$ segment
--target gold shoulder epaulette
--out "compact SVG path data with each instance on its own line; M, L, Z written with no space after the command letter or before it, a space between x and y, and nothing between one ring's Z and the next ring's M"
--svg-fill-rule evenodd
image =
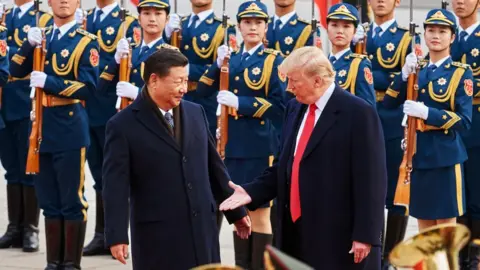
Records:
M265 48L263 51L266 53L276 55L280 54L280 52L276 50L269 48Z
M179 49L177 47L170 45L166 43L162 44L158 46L157 45L157 49L160 49L165 48L179 51Z
M306 24L310 24L311 22L302 18L298 17L297 18L298 21Z
M181 16L181 21L186 21L188 18L188 16L183 16L182 18Z
M362 54L353 53L349 55L352 57L364 59L368 57L367 56Z
M420 67L425 67L429 62L429 60L427 59L423 59L419 61L419 63Z
M452 62L452 65L458 67L466 69L470 68L470 65L461 63L462 62Z
M409 31L409 29L408 28L403 26L397 25L397 29L405 31Z
M5 14L9 14L12 10L12 8L8 8L5 10Z
M76 31L81 34L85 36L88 36L90 39L95 40L97 39L97 36L96 36L81 28L77 28Z
M87 15L89 15L93 14L94 10L94 8L90 9L87 10Z

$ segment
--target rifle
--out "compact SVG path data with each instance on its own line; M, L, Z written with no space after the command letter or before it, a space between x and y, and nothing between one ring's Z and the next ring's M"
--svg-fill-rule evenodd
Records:
M82 24L80 26L82 29L87 30L87 13L82 7L82 0L80 0L79 3L79 8L82 10L83 16L82 15L83 20Z
M172 33L171 40L171 45L177 48L180 48L181 38L181 29L177 29ZM177 10L178 3L177 0L174 0L175 7L174 8L174 13L178 15Z
M315 8L316 10L315 4L315 0L312 0L312 8L311 25L312 29L311 29L313 37L313 44L311 45L318 47L318 48L322 48L322 44L321 40L317 35L318 21L315 16Z
M441 8L446 10L448 5L450 4L445 0L442 0L442 3Z
M32 126L29 141L29 146L26 167L26 174L38 174L40 171L40 166L39 159L40 155L39 151L42 140L43 107L42 102L44 93L42 88L32 88L30 96L32 100L32 109L31 116ZM44 71L44 67L46 51L46 46L45 29L42 29L42 40L41 44L36 46L34 50L33 69L35 71ZM35 0L34 4L36 12L36 25L39 26L40 0Z
M413 157L416 151L416 140L417 118L408 115L407 125L404 129L404 138L402 141L402 148L404 152L403 158L399 168L399 175L394 198L394 204L406 207L406 215L408 215L410 196L411 173L413 169L412 162ZM407 85L407 100L411 100L416 101L418 96L418 81L419 65L417 62L416 72L409 75ZM419 56L420 50L415 40L415 29L417 25L413 21L413 0L410 0L410 23L409 32L411 39L412 52L415 52Z
M367 40L366 38L366 34L368 27L368 22L364 22L364 18L362 10L362 5L361 0L357 0L357 4L356 7L360 16L360 22L364 29L365 33L363 39L358 42L355 46L355 53L360 54L366 55L366 44Z
M221 105L221 111L220 115L217 119L217 126L220 130L220 136L217 142L217 151L222 159L226 158L225 157L225 150L228 139L228 124L229 108L225 105ZM220 89L229 89L229 65L230 55L228 54L224 59L221 67L220 80L220 84L219 82ZM226 0L223 0L223 7L222 26L224 30L224 44L228 46L228 16L226 12Z
M129 53L126 53L121 56L119 72L119 81L123 81L128 82L130 81L130 70L132 65L131 62L131 47ZM125 6L124 0L121 0L121 12L120 10L121 15L122 25L124 33L123 34L123 38L126 38L127 29L126 28L126 18L127 12ZM119 111L127 107L130 103L130 99L125 97L117 98L116 109Z

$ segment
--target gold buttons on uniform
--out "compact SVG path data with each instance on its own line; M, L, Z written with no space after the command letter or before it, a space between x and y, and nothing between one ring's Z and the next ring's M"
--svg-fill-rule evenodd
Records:
M135 69L134 68L133 73L137 73L137 69Z
M189 45L185 45L184 48L186 50L188 50L189 49Z
M12 37L10 36L8 36L8 40L12 40Z
M290 55L290 51L286 51L287 56L289 53Z
M263 121L261 121L260 124L263 125L266 123Z
M477 108L480 113L480 107Z
M45 62L45 65L48 65L49 63L49 61L47 59Z
M369 55L369 59L373 59L373 55Z
M448 130L445 130L444 133L447 134L448 134Z
M238 116L234 116L236 117L233 119L238 120Z
M235 81L238 81L240 79L239 76L236 76L235 79Z
M235 94L238 93L238 89L234 89L233 91Z
M135 82L133 82L132 85L135 86Z
M69 114L69 116L73 116L74 112L73 114L73 111L70 111Z
M109 40L107 40L107 44L111 44L111 41Z
M422 88L421 93L425 93L426 91L427 90L423 89Z

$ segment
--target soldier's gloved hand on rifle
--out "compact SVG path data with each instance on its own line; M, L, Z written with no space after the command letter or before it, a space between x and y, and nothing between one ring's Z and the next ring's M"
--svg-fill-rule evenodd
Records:
M233 93L227 90L220 90L217 96L217 102L220 104L237 109L238 109L239 103L238 97Z
M138 95L139 92L139 88L127 82L121 81L117 83L116 89L116 93L118 97L124 97L132 99L135 99Z
M402 68L402 77L403 81L407 81L410 74L416 73L415 72L417 64L417 58L416 54L412 52L413 53L408 54L404 65Z
M226 45L221 45L223 46L219 46L217 50L217 65L220 69L226 56L234 50Z
M84 13L82 9L78 8L77 8L75 12L75 19L78 25L79 24L83 24L84 18Z
M120 64L120 61L123 54L129 53L129 51L130 47L129 42L126 38L121 38L117 45L117 49L115 53L115 60L117 64Z
M421 102L419 102L411 100L406 100L403 107L403 111L406 115L416 117L425 120L428 118L428 107Z
M357 27L356 32L352 40L352 41L354 45L360 41L365 37L365 32L363 27L360 23Z
M33 87L44 88L47 77L47 75L43 72L38 71L34 71L31 73L30 82L30 87Z
M31 46L36 46L41 44L42 40L42 33L39 27L32 27L28 32L27 36L28 42L29 42Z
M173 32L176 30L181 28L181 22L180 17L176 14L171 14L170 13L168 22L165 28L165 33L168 38L170 38Z

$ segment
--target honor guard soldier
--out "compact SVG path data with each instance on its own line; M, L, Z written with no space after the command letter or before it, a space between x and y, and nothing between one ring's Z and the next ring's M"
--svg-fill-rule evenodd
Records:
M29 81L28 73L25 77L14 77L10 76L6 85L2 84L3 88L1 94L1 115L5 122L5 129L0 132L0 159L6 171L7 191L7 204L9 223L6 234L0 239L0 248L21 247L26 252L38 251L39 246L38 237L38 229L39 209L35 192L33 177L25 174L27 156L31 105ZM0 58L5 56L3 48L8 49L10 60L26 40L28 31L35 26L37 13L35 9L33 0L21 1L16 0L12 9L7 9L4 15L7 29L2 28L2 33L7 35L7 44L1 43L0 50ZM38 27L44 27L52 23L52 15L40 12Z
M219 105L226 105L232 113L228 118L228 138L225 154L225 163L233 182L240 184L250 182L270 165L269 159L272 152L271 143L272 138L271 134L272 123L280 130L285 106L284 99L286 86L285 77L280 74L277 68L283 60L280 52L272 49L265 48L263 42L267 28L268 16L267 7L261 1L246 1L240 5L237 15L238 27L244 41L239 51L234 51L231 55L229 62L229 89L221 89L218 93L222 63L230 49L225 45L219 46L217 60L200 79L197 91L200 96L209 96L216 93ZM252 236L248 239L241 239L234 232L235 264L247 269L262 269L265 244L270 244L272 240L272 231L270 221L270 204L266 204L257 210L249 213L252 220Z
M137 9L139 16L139 22L142 29L141 35L143 38L138 46L131 49L131 45L127 39L121 39L118 44L116 52L114 57L101 74L100 77L98 91L100 91L108 93L116 89L116 95L121 98L135 99L144 85L143 76L144 62L148 57L159 49L165 47L172 47L166 44L162 36L163 31L167 22L170 10L170 5L168 0L141 0L138 5ZM131 53L131 64L130 81L119 81L120 62L122 55Z
M47 262L47 269L80 269L81 258L86 226L88 205L84 195L84 190L86 149L89 145L88 118L81 101L90 98L96 90L99 60L98 45L95 36L80 28L75 19L75 12L78 2L74 0L50 1L53 12L54 25L44 31L37 27L30 27L27 37L18 51L13 55L10 70L12 77L23 78L30 74L30 87L43 88L43 97L41 101L43 111L41 120L35 116L32 120L41 122L40 129L42 136L39 152L39 172L35 179L35 188L40 207L45 217L45 226ZM46 45L44 71L32 71L35 47L41 46L44 41Z
M115 94L103 91L95 91L86 103L86 107L89 118L89 130L91 143L87 153L88 164L95 183L94 187L96 194L96 221L94 237L90 243L86 245L83 251L83 256L102 255L110 255L109 251L104 245L104 220L102 190L102 176L103 148L105 140L105 129L106 123L116 112L115 106L117 98ZM141 40L141 29L136 19L132 16L127 15L122 23L121 8L116 0L97 0L96 7L88 11L85 19L83 15L83 10L77 9L76 17L77 23L82 24L86 21L86 29L89 33L96 34L100 49L99 51L100 57L99 70L103 70L112 60L119 40L124 37L126 28L126 36L132 40L135 44L139 44Z
M399 164L402 162L403 152L399 146L403 138L404 132L402 125L403 112L402 111L402 105L395 110L387 110L383 105L383 99L388 88L396 74L400 73L405 62L406 57L411 51L411 39L408 29L399 26L395 18L395 9L399 4L399 0L370 0L369 2L373 12L374 20L369 26L366 33L366 53L371 61L377 108L378 113L382 123L386 149L388 182L387 188L386 207L388 210L388 214L384 246L383 263L385 268L388 268L388 257L390 252L398 243L402 241L405 235L408 217L405 212L405 208L400 206L394 206L393 201L397 184L399 171ZM420 44L420 39L417 35L415 44Z
M479 138L480 134L480 23L477 17L477 12L479 4L479 0L452 0L452 6L459 23L455 40L451 47L453 60L470 65L474 76L473 93L472 126L470 130L461 134L467 150L468 158L464 165L465 175L466 199L467 207L465 215L458 218L458 222L464 224L471 230L472 238L480 238L480 197L478 193L480 189L480 169L477 164L480 164L480 142ZM477 269L479 262L473 251L468 252L471 246L466 245L460 253L462 267L466 269Z
M424 60L419 63L418 84L418 98L414 100L406 99L407 85L407 80L410 74L414 73L417 66L417 58L414 52L409 54L403 67L401 74L397 75L390 87L386 92L383 104L386 108L397 108L403 104L403 110L404 114L415 119L416 127L416 151L412 160L412 168L410 185L410 215L417 218L420 231L437 224L448 223L455 223L457 217L465 214L464 179L463 163L467 160L467 152L459 133L470 129L471 125L473 85L472 72L468 65L452 61L450 54L450 45L455 40L456 22L455 16L450 12L444 9L434 9L428 12L424 25L425 32L424 38L429 51L430 60Z
M339 86L353 94L363 99L374 107L375 105L375 96L373 86L373 77L371 71L371 63L365 55L353 53L350 48L351 43L355 34L359 22L358 11L355 7L349 4L337 4L330 7L327 17L327 31L328 37L332 45L332 51L329 56L329 58L336 72L336 81Z

